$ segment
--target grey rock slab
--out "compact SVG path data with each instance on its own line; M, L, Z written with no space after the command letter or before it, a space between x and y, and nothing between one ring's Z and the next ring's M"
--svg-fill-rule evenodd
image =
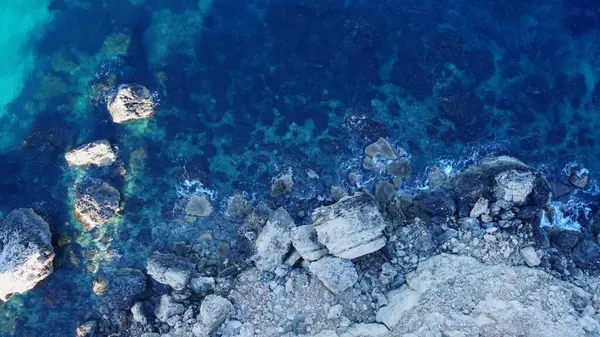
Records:
M150 119L154 114L154 104L152 96L149 90L144 86L132 84L121 84L118 88L115 94L111 96L107 104L107 107L112 119L116 123L123 123L143 119Z
M317 260L329 252L327 250L323 245L318 242L317 237L317 233L312 225L305 225L291 228L291 238L293 246L304 259L309 261L313 261Z
M148 259L146 268L148 275L158 282L169 286L176 290L183 290L190 280L195 267L195 265L185 258L172 254L166 254L155 252Z
M295 225L294 221L285 209L279 208L269 216L267 222L256 239L255 246L256 253L253 258L258 269L265 271L274 271L276 267L282 264L285 256L289 251L291 244L291 230Z
M358 281L358 275L355 266L351 261L344 259L328 256L326 256L310 264L309 268L310 272L316 276L329 290L335 294L338 294L353 286Z
M95 165L101 167L110 165L115 162L116 156L111 146L107 140L101 140L89 143L88 143L70 151L65 154L65 158L69 166L86 166Z

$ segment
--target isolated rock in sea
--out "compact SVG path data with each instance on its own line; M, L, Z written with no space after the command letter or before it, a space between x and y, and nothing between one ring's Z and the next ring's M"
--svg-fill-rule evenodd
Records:
M234 309L232 304L228 299L212 294L205 297L201 304L199 318L203 325L209 332L213 332L215 330L232 314Z
M108 310L121 310L130 309L136 301L140 299L145 293L147 289L147 276L140 270L128 268L124 268L119 270L110 276L111 278L108 284L108 288L105 293L101 296L101 305Z
M51 235L49 225L31 209L22 208L11 211L0 224L0 300L7 301L16 293L23 293L35 287L37 283L43 280L53 272L53 261L55 256L51 242Z
M520 336L543 337L569 337L597 335L600 331L596 330L599 325L589 313L579 313L574 306L578 304L573 298L591 298L591 294L571 284L555 278L539 269L499 265L485 265L470 257L441 254L418 264L417 270L407 275L406 279L407 285L387 294L389 304L381 308L377 314L377 320L393 330L391 336L436 336L442 331L451 331L458 336ZM597 324L587 324L590 320Z
M309 268L310 272L316 276L327 288L335 294L338 294L353 286L358 281L358 275L355 266L351 261L344 259L330 256L326 256L310 264Z
M358 192L353 195L344 197L334 204L329 206L323 206L314 210L312 217L313 225L317 233L318 239L328 250L330 254L347 259L353 259L374 252L385 246L387 240L383 234L386 224L379 210L378 202L372 195L365 192Z
M136 120L144 119L148 119L152 117L154 113L154 104L152 96L149 90L145 87L140 85L122 84L118 88L116 93L109 99L107 107L114 123L123 123Z
M192 195L189 199L185 209L187 215L192 216L206 217L212 214L213 208L206 196L200 195Z
M87 231L103 225L107 222L114 218L119 207L120 195L119 191L107 183L102 182L88 187L80 194L75 202L74 211L75 218Z
M587 187L589 179L589 173L586 169L582 169L578 170L574 169L570 171L569 180L568 178L569 182L570 183L574 186L580 189L584 189Z
M327 249L317 241L317 233L312 225L305 225L301 226L293 227L291 231L291 237L292 243L294 247L302 257L304 259L310 261L314 261L319 259L324 255L328 253Z
M67 162L70 166L84 166L95 165L101 167L110 165L115 162L116 156L109 142L105 140L101 140L83 145L66 153L65 158Z
M148 259L146 268L148 275L158 282L169 286L176 290L183 290L190 280L195 267L195 265L185 258L172 254L165 254L158 252L154 252Z
M292 191L294 185L293 176L291 169L274 178L272 182L271 189L271 196L276 197L283 195Z
M236 194L228 199L226 212L224 213L229 217L235 219L241 220L245 218L252 210L252 208L247 201L245 196L242 194Z
M282 264L285 256L289 251L291 244L291 230L295 225L294 221L285 209L279 208L269 216L266 224L258 236L255 243L256 254L253 258L258 269L265 271L273 271L278 266Z

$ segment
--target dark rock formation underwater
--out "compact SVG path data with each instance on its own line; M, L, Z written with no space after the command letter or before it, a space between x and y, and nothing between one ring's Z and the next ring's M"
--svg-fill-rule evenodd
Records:
M585 226L595 218L599 148L597 144L600 106L600 49L598 43L600 10L594 1L406 1L280 0L244 2L228 0L176 1L136 0L42 1L10 4L2 21L15 24L0 36L10 53L0 68L7 75L0 98L0 212L3 217L15 208L30 207L49 223L55 250L54 273L34 289L0 305L0 336L67 336L101 304L91 290L93 282L123 267L143 268L150 251L170 248L173 242L210 232L212 249L233 241L239 225L230 219L220 219L227 199L236 192L249 193L249 199L285 206L291 214L308 213L327 202L331 185L347 185L348 173L362 165L364 147L383 136L410 155L413 176L400 187L407 190L424 184L425 171L432 167L459 170L487 155L510 154L537 168L556 181L567 183L572 171L590 170L587 190L558 207ZM118 189L123 200L118 220L91 232L84 231L73 216L73 206L80 187L97 183L89 179L103 180ZM158 104L154 118L124 125L113 124L104 101L123 83L139 83L149 88ZM118 163L108 167L72 169L65 163L65 151L104 138L116 148ZM199 194L206 195L215 209L213 218L186 218L187 198ZM271 179L289 168L295 173L293 192L277 197L271 196ZM581 211L573 209L582 198L586 207ZM319 179L311 179L303 173L311 169Z

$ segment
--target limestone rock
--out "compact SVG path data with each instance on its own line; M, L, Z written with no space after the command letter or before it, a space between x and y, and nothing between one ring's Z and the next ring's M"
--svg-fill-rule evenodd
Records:
M74 211L74 215L77 220L85 230L90 230L103 225L107 222L114 218L118 209L120 200L120 194L118 190L107 183L104 182L99 184L95 184L84 189L75 202Z
M77 327L75 335L77 337L92 337L96 335L97 329L97 323L94 321L89 321Z
M184 313L185 309L184 305L179 303L175 302L171 296L166 294L161 296L158 306L155 309L155 315L157 319L161 322L165 323L169 322L169 319L176 315L180 315Z
M530 267L534 267L540 265L541 262L536 252L534 247L525 247L520 250L520 254L526 264Z
M242 194L236 194L228 199L226 213L225 213L228 217L239 220L243 219L252 211L252 207L248 203L244 195Z
M472 218L477 218L482 215L485 214L489 214L489 200L482 197L480 197L475 204L471 210L469 216Z
M327 249L318 242L317 237L317 233L312 225L305 225L303 226L293 227L291 231L291 237L292 243L294 247L302 257L304 259L310 261L314 261L319 259L324 255L328 253Z
M107 140L101 140L86 144L85 144L77 148L66 153L65 158L69 166L84 166L95 165L101 167L111 165L115 160L116 156L111 146Z
M331 192L331 197L334 202L336 202L348 195L347 194L346 192L342 187L338 186L332 186L330 190Z
M527 198L533 189L534 181L534 175L530 172L520 172L513 170L508 170L497 175L496 178L495 194L496 198L508 201L518 205L521 205L525 203Z
M107 107L114 123L123 123L136 120L144 119L148 119L152 117L154 113L154 103L150 91L145 87L140 85L123 84L118 87L116 94L109 99Z
M358 275L354 265L351 261L345 259L328 256L326 256L310 264L309 270L331 291L335 294L338 294L353 286L358 281Z
M271 187L271 194L274 198L291 192L293 188L294 184L292 172L293 171L289 170L284 173L273 179Z
M195 265L185 258L172 254L165 254L157 252L154 252L147 261L147 271L148 275L158 282L169 286L176 290L181 290L185 288L190 279L195 268Z
M385 138L379 138L377 141L369 145L365 149L365 154L371 158L380 157L390 160L396 160L397 156L391 145L389 143Z
M228 299L212 294L207 296L202 302L200 308L200 313L199 318L203 325L211 332L217 329L232 313L234 308L230 301Z
M206 196L200 195L192 195L189 200L186 206L186 215L193 216L206 217L213 213L213 208Z
M589 174L587 170L583 169L581 170L572 170L569 176L569 183L576 187L580 189L584 189L587 187L589 179Z
M149 322L146 315L144 306L142 302L138 302L133 305L131 309L132 315L134 321L143 325L145 325Z
M442 331L452 331L455 336L519 336L542 337L565 337L586 336L598 334L597 330L591 332L585 329L597 329L581 320L575 306L578 302L571 299L591 296L582 289L553 277L539 269L500 265L485 265L470 257L442 254L421 262L415 271L406 275L407 286L388 293L389 304L378 311L377 320L392 328L391 336L436 336Z
M409 177L411 173L410 160L406 158L400 158L395 160L392 164L388 165L387 170L388 173L395 176L400 178L405 179Z
M386 244L386 239L383 234L386 224L379 210L378 203L372 195L362 192L358 192L351 196L344 197L333 205L320 207L315 210L312 215L313 225L317 232L318 241L327 247L330 254L347 259L353 259L371 253L380 249Z
M51 235L49 225L31 209L22 208L11 211L0 224L0 300L7 301L16 293L23 293L35 287L37 283L48 277L53 271L53 261L55 256L51 242Z
M213 290L215 286L215 279L212 277L200 277L196 278L192 278L189 283L190 288L197 294L201 295L205 295L209 292Z
M282 264L285 256L289 250L291 243L291 229L295 226L294 221L285 209L279 208L269 216L266 224L258 236L255 243L256 253L254 257L257 268L264 271L273 271L278 266Z

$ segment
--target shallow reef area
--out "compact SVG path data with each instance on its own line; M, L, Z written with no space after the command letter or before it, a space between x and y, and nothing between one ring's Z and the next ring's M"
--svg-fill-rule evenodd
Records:
M579 287L589 294L600 266L598 213L600 138L600 7L592 0L519 1L367 0L10 0L0 15L0 45L5 48L0 69L0 220L16 209L30 208L50 226L54 271L32 289L0 303L0 336L70 336L86 322L101 335L172 334L179 314L179 333L241 335L253 315L268 314L274 327L287 319L274 312L264 313L260 304L288 305L277 292L272 303L253 287L288 294L308 307L322 295L333 313L321 308L291 319L289 325L261 336L316 334L320 330L333 330L331 336L360 336L361 324L385 324L369 327L383 333L406 333L419 323L416 312L400 325L409 330L394 330L388 318L377 319L385 297L405 284L407 275L417 275L437 263L447 269L465 257L464 265L496 276L491 264L535 267L535 278L577 294ZM336 204L355 193L366 193L374 204L348 203L371 215L379 231L370 232L369 254L354 261L355 247L338 242L316 210L325 207L355 208ZM174 255L156 262L156 271L171 263L181 267L194 265L182 291L163 276L148 275L148 259L156 252ZM227 298L235 312L223 326L208 320L193 332L185 312L200 318L205 297L210 308L230 308L220 298ZM467 172L487 157L512 156L527 164L501 164L502 170L485 171L486 181ZM106 143L90 162L71 166L64 154L98 140ZM593 337L596 302L576 307L583 331ZM284 260L256 260L257 251L279 254L267 241L284 242ZM332 270L349 271L347 283L334 284L323 281ZM150 316L149 322L133 322L132 305ZM307 284L299 293L287 292L287 281ZM113 299L131 296L122 289L140 289L130 304ZM273 233L301 226L281 241ZM172 315L154 309L162 306L185 310ZM137 99L138 115L123 115L131 105ZM310 316L331 315L330 321L306 320ZM140 85L122 96L123 84ZM320 243L300 241L318 234ZM478 193L463 186L479 185ZM124 105L110 105L119 96ZM335 307L344 301L355 306ZM243 298L248 292L257 303ZM302 257L292 261L293 250Z

